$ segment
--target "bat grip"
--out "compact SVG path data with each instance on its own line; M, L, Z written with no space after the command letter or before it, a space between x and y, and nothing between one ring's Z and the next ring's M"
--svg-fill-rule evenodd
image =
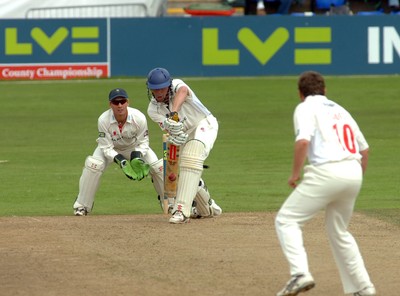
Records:
M177 122L179 122L179 117L178 112L171 112L169 115L169 117L173 120Z

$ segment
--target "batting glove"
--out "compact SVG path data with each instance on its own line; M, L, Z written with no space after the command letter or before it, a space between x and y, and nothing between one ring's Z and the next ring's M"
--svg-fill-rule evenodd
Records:
M172 134L169 136L167 141L172 144L176 146L180 146L186 143L188 136L189 135L182 131L180 133L176 135L172 135Z
M182 131L183 127L183 123L181 122L177 122L171 118L166 118L163 123L163 128L171 135L177 135Z

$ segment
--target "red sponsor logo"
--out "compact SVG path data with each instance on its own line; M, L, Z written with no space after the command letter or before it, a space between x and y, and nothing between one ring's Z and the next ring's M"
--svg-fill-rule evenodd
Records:
M0 65L0 79L5 80L38 80L61 79L93 78L97 78L108 77L108 64L77 64L64 65L66 64L59 65L55 64L49 65L4 65Z
M174 145L170 145L169 150L169 159L172 160L176 160L177 154L177 147Z

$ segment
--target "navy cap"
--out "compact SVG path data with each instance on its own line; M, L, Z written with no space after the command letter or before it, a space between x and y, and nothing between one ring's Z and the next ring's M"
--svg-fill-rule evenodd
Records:
M128 94L127 93L124 89L120 88L115 88L117 89L113 89L109 94L109 101L111 101L116 98L120 97L124 98L128 98Z

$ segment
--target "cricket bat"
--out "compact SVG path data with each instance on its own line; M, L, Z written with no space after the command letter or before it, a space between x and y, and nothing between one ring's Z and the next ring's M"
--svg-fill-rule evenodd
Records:
M163 206L164 214L168 214L168 210L169 202L168 198L176 198L177 186L179 175L179 151L180 147L169 143L167 141L169 134L163 134L163 154L164 184L164 189Z

